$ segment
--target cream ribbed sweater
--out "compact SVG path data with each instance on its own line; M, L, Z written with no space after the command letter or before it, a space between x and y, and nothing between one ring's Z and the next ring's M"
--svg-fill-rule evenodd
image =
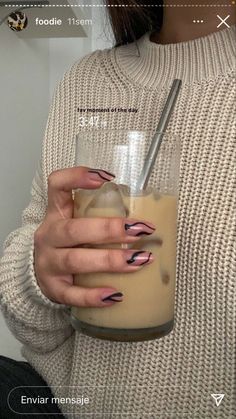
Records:
M236 287L235 212L236 208L235 143L235 28L230 28L200 39L178 44L160 45L150 42L148 33L138 41L139 54L134 44L92 53L74 65L66 74L56 90L49 116L40 164L32 184L32 200L23 213L22 226L7 237L0 267L0 288L1 306L10 329L23 344L23 355L39 372L52 388L56 396L76 397L80 394L88 395L90 403L82 408L75 405L61 406L63 413L70 413L70 418L191 418L236 418L236 382L235 377L236 345ZM177 279L175 329L169 335L159 340L133 343L103 341L75 332L70 325L68 308L50 301L42 294L36 282L33 263L33 233L44 218L47 202L47 177L55 169L73 166L75 155L75 134L80 131L78 108L138 108L136 113L113 113L100 117L107 120L110 128L154 129L173 80L177 77L183 79L183 86L168 129L181 138L181 163L177 255ZM211 393L225 393L225 398L217 409Z

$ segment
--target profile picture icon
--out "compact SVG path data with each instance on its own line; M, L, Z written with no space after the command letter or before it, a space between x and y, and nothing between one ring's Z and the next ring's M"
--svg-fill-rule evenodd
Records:
M9 28L14 31L21 31L26 28L28 23L28 19L25 13L18 11L16 12L14 12L9 15L7 21Z

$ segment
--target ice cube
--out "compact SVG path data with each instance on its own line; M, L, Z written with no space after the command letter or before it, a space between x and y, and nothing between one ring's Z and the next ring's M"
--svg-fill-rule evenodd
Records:
M126 196L130 196L131 190L131 188L127 185L123 184L119 184L119 189L121 193L122 194Z
M85 211L86 216L93 217L108 217L117 216L126 217L126 211L120 191L118 185L112 182L106 182L102 187L98 189L95 195L88 205Z

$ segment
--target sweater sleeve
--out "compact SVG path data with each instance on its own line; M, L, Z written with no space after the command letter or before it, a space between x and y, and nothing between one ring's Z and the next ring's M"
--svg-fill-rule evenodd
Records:
M0 307L7 324L14 336L21 342L33 350L43 353L53 350L64 342L68 337L72 335L74 330L70 324L70 308L64 305L55 303L48 299L41 291L36 279L34 267L34 233L43 220L46 212L47 204L47 192L46 188L48 171L45 170L45 151L41 158L32 183L31 190L31 198L29 204L22 213L22 223L21 227L10 233L5 240L3 247L3 255L0 261ZM58 91L51 106L44 143L44 149L47 149L50 140L48 132L52 131L52 119L56 119L57 106L60 89ZM51 134L55 134L55 129Z

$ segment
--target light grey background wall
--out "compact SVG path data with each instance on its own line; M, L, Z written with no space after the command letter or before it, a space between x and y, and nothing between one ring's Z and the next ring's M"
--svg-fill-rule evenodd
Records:
M49 102L49 40L30 40L26 42L17 38L15 33L9 30L6 25L1 25L0 30L0 55L1 59L0 72L0 142L1 146L0 161L0 244L1 248L6 235L21 225L21 212L28 202L30 197L30 187L36 164L40 151L41 141L47 115ZM0 354L15 358L20 360L20 343L13 338L6 326L3 318L0 313Z
M51 98L56 84L71 64L93 50L106 48L112 46L112 35L105 22L104 9L99 10L91 9L93 24L88 38L78 39L59 38L55 39L42 39L20 40L5 24L0 27L0 136L1 144L0 167L0 258L2 254L2 245L7 235L20 226L22 210L28 205L30 197L30 188L40 154L42 140L44 133ZM20 352L21 344L13 337L0 313L0 354L17 359L22 359ZM106 26L107 35L103 34Z

